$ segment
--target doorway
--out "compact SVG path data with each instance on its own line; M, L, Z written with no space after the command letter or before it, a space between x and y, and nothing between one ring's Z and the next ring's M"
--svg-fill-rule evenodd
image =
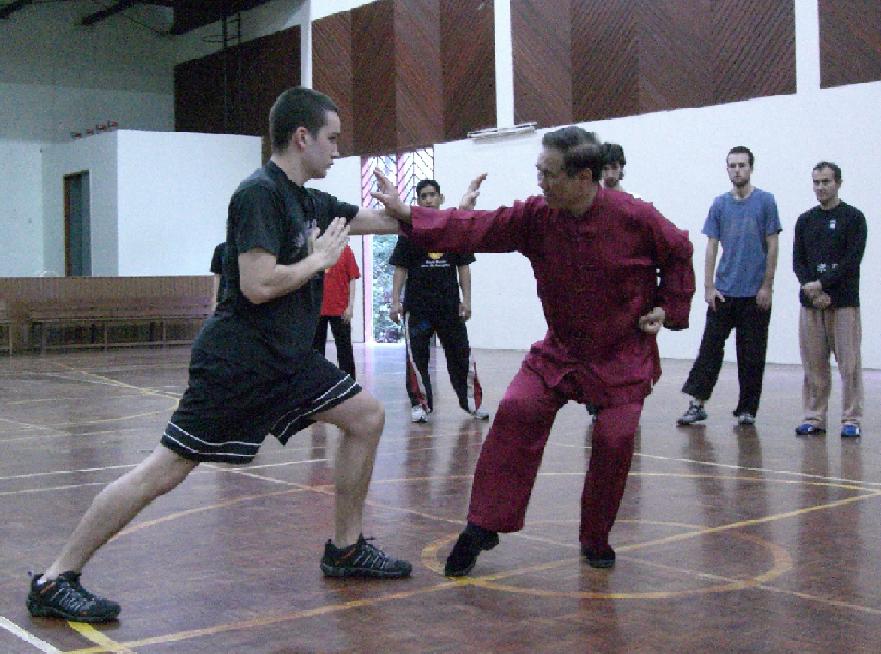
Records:
M91 276L90 203L89 184L89 175L88 171L81 172L64 176L64 186L65 276L72 277L84 277Z

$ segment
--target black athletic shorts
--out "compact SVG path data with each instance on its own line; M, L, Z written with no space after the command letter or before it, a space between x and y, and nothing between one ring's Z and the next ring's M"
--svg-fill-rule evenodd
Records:
M271 433L283 444L295 433L313 423L312 415L330 409L357 394L362 390L352 377L340 370L317 352L311 350L294 373L263 378L256 375L254 367L194 349L190 363L188 386L161 439L161 444L187 459L202 462L247 463L253 459L266 436Z

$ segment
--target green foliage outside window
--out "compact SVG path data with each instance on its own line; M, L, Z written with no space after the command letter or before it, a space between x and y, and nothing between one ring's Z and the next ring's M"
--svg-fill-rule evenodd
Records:
M372 295L373 301L373 324L374 340L379 343L394 343L399 341L401 336L400 327L389 318L389 312L391 301L392 280L394 268L387 263L396 243L398 237L394 235L373 236L372 243L373 265Z

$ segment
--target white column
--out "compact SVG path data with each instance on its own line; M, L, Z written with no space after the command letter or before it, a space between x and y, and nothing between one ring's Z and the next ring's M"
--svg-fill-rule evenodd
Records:
M495 21L494 25L495 37L495 73L496 89L497 123L498 127L514 126L513 54L510 0L495 0Z
M795 5L796 64L797 84L797 94L814 93L820 91L820 51L819 18L818 4L817 0L796 0Z

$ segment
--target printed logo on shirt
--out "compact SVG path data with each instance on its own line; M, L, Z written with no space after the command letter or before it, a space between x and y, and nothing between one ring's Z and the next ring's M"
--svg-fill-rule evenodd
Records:
M831 230L835 230L836 228L836 221L835 219L831 219L829 223L829 229Z
M437 260L443 257L445 253L441 252L429 252L427 256L433 260Z

